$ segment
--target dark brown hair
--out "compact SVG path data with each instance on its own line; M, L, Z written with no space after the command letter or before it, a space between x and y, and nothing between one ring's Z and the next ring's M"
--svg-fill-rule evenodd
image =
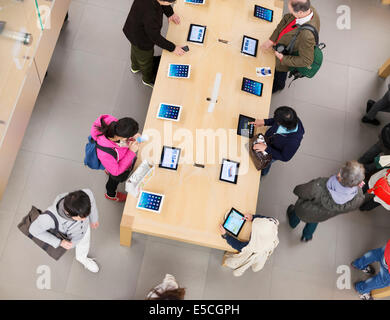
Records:
M121 119L117 121L113 121L107 125L103 119L101 119L101 126L95 126L98 131L107 138L112 138L115 136L117 136L125 138L129 138L135 135L139 131L139 126L137 122L131 118L127 117Z
M310 9L311 5L310 0L302 1L293 0L291 3L291 5L294 11L295 12L297 13L301 11L304 12L308 11Z
M176 288L178 289L167 290L163 292L160 293L155 289L152 290L152 293L157 295L157 297L153 298L147 298L147 300L183 300L185 295L185 288Z

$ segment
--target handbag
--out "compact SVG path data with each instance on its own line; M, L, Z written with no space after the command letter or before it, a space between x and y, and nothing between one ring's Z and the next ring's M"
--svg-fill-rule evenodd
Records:
M64 234L59 231L59 224L57 219L52 212L48 211L43 212L32 205L32 208L28 214L22 220L18 225L18 227L22 233L26 235L29 238L42 249L51 257L57 261L68 251L66 249L60 246L56 249L47 243L42 241L30 234L29 229L31 225L40 215L44 214L48 214L54 221L55 225L55 229L48 230L51 234L58 238L62 240L70 241L70 239Z
M384 177L380 178L371 189L368 190L367 193L373 194L383 201L387 204L390 205L390 186L387 179L390 173L390 169L389 169Z
M263 134L258 134L253 137L250 141L249 145L249 149L250 157L255 166L258 171L265 169L269 165L272 160L272 155L270 154L265 154L262 152L260 152L253 150L253 147L256 143L258 139L263 139L261 140L265 141L265 138Z

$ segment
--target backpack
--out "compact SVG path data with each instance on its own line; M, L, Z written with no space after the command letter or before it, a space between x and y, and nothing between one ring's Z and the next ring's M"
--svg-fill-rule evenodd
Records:
M53 213L49 211L42 212L42 211L33 206L28 214L22 220L18 225L18 227L23 234L24 234L47 253L51 257L56 260L59 260L67 251L66 249L60 246L56 249L47 243L40 240L31 235L29 231L31 225L40 215L44 214L48 214L54 221L55 225L55 229L48 230L48 232L61 240L72 241L68 237L59 231L59 224L57 219Z
M116 151L112 148L100 146L90 135L88 138L89 142L86 144L85 149L85 153L84 164L90 168L96 170L102 170L106 169L104 167L98 158L96 148L97 148L109 154L116 159L117 159L117 155Z
M304 24L298 27L298 31L289 44L286 49L290 55L296 55L298 54L293 52L293 49L298 36L302 30L308 30L312 32L315 38L316 44L314 50L314 59L312 65L308 67L289 67L289 78L294 77L293 81L290 83L289 88L292 82L300 78L312 78L316 75L320 68L322 64L323 60L323 54L322 50L326 47L325 43L319 43L319 36L317 31L315 27L309 24Z
M366 192L369 193L373 194L379 198L387 204L390 205L390 186L387 179L389 174L390 174L390 169L389 169L384 177L380 178L371 189L370 189Z

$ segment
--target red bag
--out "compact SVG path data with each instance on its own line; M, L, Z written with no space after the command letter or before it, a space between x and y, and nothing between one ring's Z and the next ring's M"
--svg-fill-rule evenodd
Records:
M387 178L390 173L390 169L389 169L384 177L380 178L375 184L373 188L370 189L366 192L373 194L379 198L387 204L390 205L390 186L388 182Z

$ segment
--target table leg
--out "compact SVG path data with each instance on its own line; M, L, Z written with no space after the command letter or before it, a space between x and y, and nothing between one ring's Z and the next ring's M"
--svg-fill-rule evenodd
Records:
M129 247L131 246L132 236L132 226L134 218L133 216L123 216L122 219L120 227L120 245Z
M386 77L390 76L390 59L388 59L385 63L379 70L379 76L383 78L388 78Z

